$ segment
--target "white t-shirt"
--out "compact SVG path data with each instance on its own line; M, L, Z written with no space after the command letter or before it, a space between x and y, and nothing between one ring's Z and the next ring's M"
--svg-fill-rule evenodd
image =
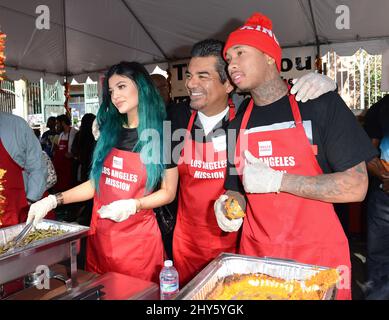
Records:
M68 152L71 153L71 149L74 139L75 135L78 131L78 130L72 127L71 128L69 133L66 133L62 132L59 137L59 140L57 141L64 140L68 140Z
M199 119L202 125L204 130L205 136L209 134L209 132L211 132L216 125L218 123L225 117L229 109L228 105L225 110L218 114L213 116L207 116L201 112L198 112Z

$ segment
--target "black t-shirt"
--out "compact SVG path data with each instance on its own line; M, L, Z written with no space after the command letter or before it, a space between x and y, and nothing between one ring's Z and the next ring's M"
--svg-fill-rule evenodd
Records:
M121 150L133 152L133 150L135 146L138 141L138 137L137 128L124 128L124 126L121 130L119 138L117 143L115 147Z
M126 128L122 127L118 141L115 146L115 148L119 149L124 151L135 152L134 149L135 146L138 141L138 135L137 128ZM160 183L158 183L154 190L159 190L160 188Z
M126 151L134 152L134 148L138 141L138 135L137 128L125 128L123 127L120 132L120 135L118 141L115 146L115 148ZM171 152L170 143L171 145L170 121L165 121L164 132L164 152L168 153ZM176 167L176 164L167 164L166 169L172 168ZM167 125L165 124L170 123ZM139 153L139 151L136 152Z
M365 124L364 126L366 131L370 138L375 139L381 140L385 136L389 136L389 95L387 95L369 108L365 116Z
M376 151L365 132L359 124L351 111L337 93L329 92L314 100L310 100L305 103L298 103L306 134L311 144L317 145L318 151L316 157L319 164L324 173L339 172L345 171L363 161L369 161L376 155ZM269 105L263 106L254 106L249 120L247 125L247 129L258 127L269 126L266 130L273 130L276 128L289 128L294 125L293 116L288 97L284 96L283 98ZM232 141L228 140L228 167L225 188L230 190L239 191L244 193L240 179L236 174L229 174L236 172L233 163L236 140ZM243 115L241 114L230 123L229 129L239 130L242 120Z

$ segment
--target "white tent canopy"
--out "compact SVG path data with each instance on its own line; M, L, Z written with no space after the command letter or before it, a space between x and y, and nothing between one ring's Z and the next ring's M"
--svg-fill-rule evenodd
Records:
M361 46L371 53L381 53L389 47L389 26L387 22L387 14L389 10L389 1L384 0L207 0L13 0L0 0L0 31L7 33L6 50L7 76L12 79L26 78L34 81L42 77L50 82L66 75L81 82L88 76L96 80L98 74L109 66L122 60L136 60L146 65L177 60L189 57L191 47L195 42L207 38L225 39L230 32L242 24L255 11L263 12L273 20L274 32L283 48L320 45L321 54L333 48L340 54L351 55ZM350 11L350 28L338 30L335 23L341 14L336 12L339 5L346 5ZM38 5L46 5L50 14L50 30L36 28L36 22L42 12L35 13Z

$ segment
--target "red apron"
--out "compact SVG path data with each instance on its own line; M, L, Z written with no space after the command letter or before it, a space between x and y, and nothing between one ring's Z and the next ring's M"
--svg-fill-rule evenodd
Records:
M54 187L55 191L66 191L72 187L72 159L65 156L68 151L68 141L70 140L65 140L61 139L55 149L53 160L53 164L55 168L57 176L57 182Z
M181 287L189 281L211 261L222 252L237 252L238 232L230 233L224 232L218 227L214 211L214 203L225 191L223 187L226 172L227 154L225 145L226 141L225 137L218 140L217 144L225 146L215 150L213 142L201 143L192 140L190 134L197 112L193 112L188 126L184 145L178 167L180 180L180 188L176 224L173 239L173 250L174 264L178 271ZM234 108L230 106L230 121L234 116Z
M0 138L0 168L6 170L6 172L3 178L3 184L4 190L2 193L5 198L5 209L4 213L0 218L1 223L0 228L15 225L24 222L26 218L26 214L28 211L28 206L23 177L23 170L11 157L5 148Z
M97 212L102 206L118 200L144 197L147 177L146 169L141 161L139 153L124 151L113 148L105 160L99 186L100 194L95 193L90 233L87 243L87 257L86 270L102 274L108 272L116 272L158 283L159 273L163 264L163 256L164 252L161 234L153 210L143 210L131 216L127 220L118 223L108 219L101 219Z
M5 148L0 138L0 169L7 170L2 180L4 189L2 194L5 198L5 209L4 213L0 218L0 228L15 225L26 221L29 207L26 196L23 175L23 168L18 165L11 157ZM3 297L0 292L0 298L4 298L18 291L23 289L23 279L18 279L3 285Z
M312 200L286 193L255 194L246 194L248 200L247 207L247 215L244 221L239 252L246 255L257 256L266 256L287 259L292 259L302 263L331 267L346 266L349 273L347 277L351 277L351 268L348 241L331 203ZM316 159L313 149L305 133L298 105L293 95L288 95L296 127L280 130L248 133L246 137L249 151L256 157L274 162L274 169L292 174L315 176L323 173ZM247 126L253 107L252 99L243 118L236 148L235 163L239 173L241 176L244 163L244 157L243 153L246 148L240 146L240 137ZM351 289L347 284L347 289L338 290L337 299L351 299Z

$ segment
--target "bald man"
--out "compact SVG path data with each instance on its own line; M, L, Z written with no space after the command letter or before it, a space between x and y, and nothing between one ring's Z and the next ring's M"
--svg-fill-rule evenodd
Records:
M151 78L154 84L157 88L161 95L166 107L171 102L171 98L170 93L171 89L170 84L167 78L160 74L153 74L152 73Z

